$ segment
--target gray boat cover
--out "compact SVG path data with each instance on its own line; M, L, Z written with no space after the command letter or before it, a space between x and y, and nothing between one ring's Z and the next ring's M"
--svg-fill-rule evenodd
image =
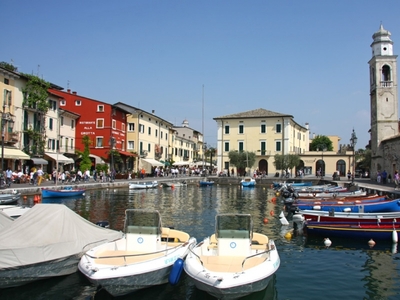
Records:
M13 221L14 220L0 210L0 233L4 229L10 226Z
M122 237L124 233L101 227L90 222L80 216L63 204L37 204L28 211L5 228L0 231L0 269L14 267L22 266L49 261L74 255L80 256L85 252L94 247L100 244L118 239Z

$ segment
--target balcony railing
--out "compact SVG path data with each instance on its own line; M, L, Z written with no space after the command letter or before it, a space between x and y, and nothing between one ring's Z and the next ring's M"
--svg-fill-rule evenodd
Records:
M259 150L258 152L257 150L257 155L262 156L269 156L271 155L271 151L269 150Z
M393 81L381 81L380 83L381 87L393 87Z

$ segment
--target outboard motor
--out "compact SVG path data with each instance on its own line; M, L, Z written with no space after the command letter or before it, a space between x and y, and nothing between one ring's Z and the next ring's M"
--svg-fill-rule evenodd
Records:
M291 192L289 190L285 189L286 190L283 190L281 194L283 198L289 198L291 196Z

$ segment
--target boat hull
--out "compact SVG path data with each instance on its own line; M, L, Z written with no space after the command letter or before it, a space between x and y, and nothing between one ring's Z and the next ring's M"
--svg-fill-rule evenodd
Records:
M76 272L78 268L78 264L82 253L77 254L66 257L58 259L40 263L28 265L12 268L0 269L0 288L6 288L20 286L32 282L39 280L46 279L53 277L62 276L68 275Z
M6 194L0 195L0 205L14 204L15 203L20 199L20 193L16 193L18 194Z
M396 198L396 200L376 202L370 203L350 205L346 204L329 205L317 204L319 205L311 204L298 204L300 205L294 204L293 206L300 210L320 210L324 211L345 212L367 213L382 212L396 212L400 211L400 200Z
M129 189L149 189L156 188L158 185L157 181L152 181L154 182L130 182L129 185Z
M74 190L58 190L42 189L42 198L48 198L57 197L61 198L66 197L79 197L84 195L85 191L84 189Z
M400 229L400 225L399 223L391 225L387 224L389 226L375 225L368 225L364 224L357 226L356 222L352 225L353 224L344 224L341 226L340 224L330 223L330 225L323 223L318 222L305 225L307 235L317 235L332 238L332 237L345 238L369 239L378 240L391 241L393 238L393 233L397 236L396 240L398 240Z

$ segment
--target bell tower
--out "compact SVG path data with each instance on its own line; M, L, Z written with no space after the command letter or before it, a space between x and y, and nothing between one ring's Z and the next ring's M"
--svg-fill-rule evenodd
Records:
M392 137L398 134L398 100L397 77L397 55L393 55L393 42L390 38L391 34L388 30L384 30L382 23L379 30L372 35L373 41L371 45L372 51L372 57L369 62L370 80L370 99L371 121L371 173L375 174L379 171L383 171L384 162L383 151L381 143L384 139Z

